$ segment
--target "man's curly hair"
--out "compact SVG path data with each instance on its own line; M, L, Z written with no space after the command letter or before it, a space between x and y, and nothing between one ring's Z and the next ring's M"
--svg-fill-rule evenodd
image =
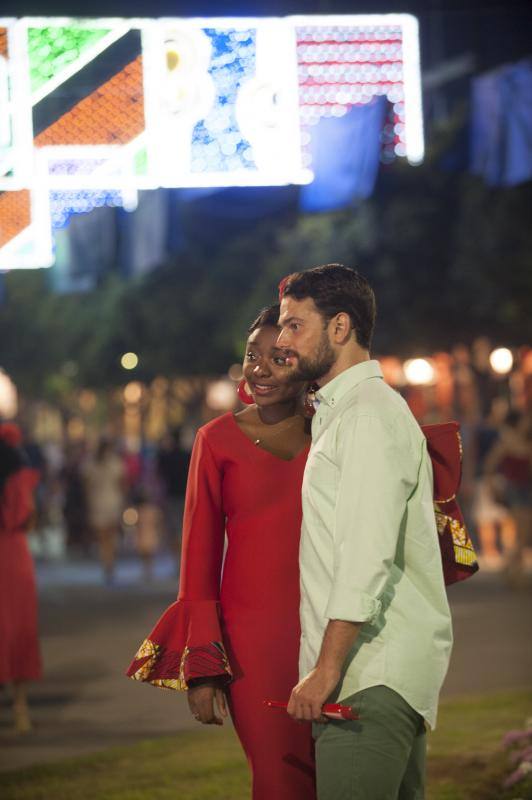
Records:
M354 269L340 264L327 264L307 270L293 273L285 277L279 285L280 299L290 296L297 300L311 298L327 324L332 317L341 312L348 313L359 346L369 350L373 334L376 314L376 303L374 293L367 280Z

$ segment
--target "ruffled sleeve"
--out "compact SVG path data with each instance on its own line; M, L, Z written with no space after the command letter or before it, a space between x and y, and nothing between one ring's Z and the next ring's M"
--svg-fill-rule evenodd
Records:
M198 431L192 454L188 477L183 526L183 540L179 595L177 601L168 608L140 647L127 671L128 677L164 688L186 690L193 679L206 678L231 679L232 674L223 642L220 620L219 589L224 545L225 523L222 495L222 471L213 454L205 430Z

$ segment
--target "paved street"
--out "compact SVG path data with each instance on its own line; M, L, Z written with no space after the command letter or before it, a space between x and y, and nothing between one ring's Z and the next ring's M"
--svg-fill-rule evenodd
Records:
M31 692L35 731L26 738L16 739L9 734L10 719L6 696L0 696L0 769L12 769L86 753L196 726L189 716L183 694L156 689L126 679L123 673L138 645L162 611L175 598L176 588L172 563L161 561L157 566L157 580L149 585L143 585L138 565L126 561L121 564L116 587L106 588L99 584L99 570L95 564L45 565L39 568L42 643L46 677ZM530 685L532 673L532 593L530 589L517 592L506 587L500 575L486 573L450 590L455 626L455 651L443 694L447 696Z

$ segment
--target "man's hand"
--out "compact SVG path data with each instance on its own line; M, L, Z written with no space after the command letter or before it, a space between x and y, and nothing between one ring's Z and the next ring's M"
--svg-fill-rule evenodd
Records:
M304 678L300 681L292 691L287 710L294 719L300 721L307 720L326 722L327 718L321 714L322 706L337 686L340 680L342 667L348 653L355 641L362 623L337 620L330 620L326 628L319 657L315 668Z
M317 666L293 688L287 708L288 714L297 721L305 721L326 722L327 718L321 714L322 706L336 687L340 679L340 670L334 669L325 669Z
M225 695L222 688L216 682L205 682L189 688L187 694L188 702L191 712L196 719L204 724L208 724L223 725L223 718L227 718L227 707ZM218 712L218 716L215 712L215 704Z

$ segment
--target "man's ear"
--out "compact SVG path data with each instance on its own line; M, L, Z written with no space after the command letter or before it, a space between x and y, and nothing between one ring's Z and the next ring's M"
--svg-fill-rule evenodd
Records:
M351 320L349 315L344 312L340 312L330 320L330 332L336 344L343 344L350 338L352 331Z

